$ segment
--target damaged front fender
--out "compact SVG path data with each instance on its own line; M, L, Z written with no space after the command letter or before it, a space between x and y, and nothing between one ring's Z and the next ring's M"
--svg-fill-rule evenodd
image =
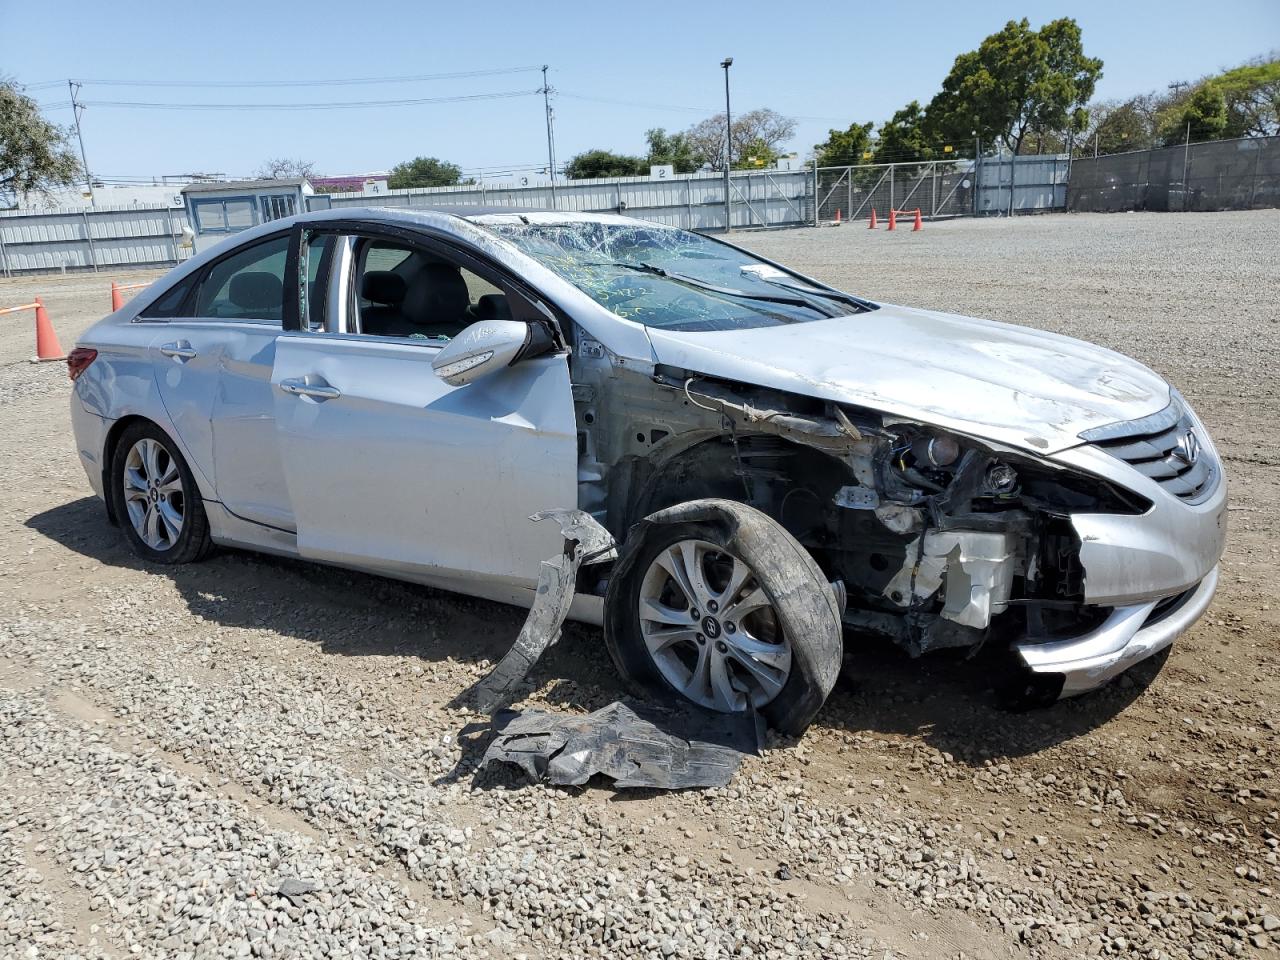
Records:
M481 712L492 713L509 703L515 689L546 650L557 641L573 600L579 568L583 565L608 561L617 556L614 541L608 531L582 510L556 510L541 511L529 518L533 522L549 519L557 522L564 537L563 553L541 562L534 601L516 641L490 673L461 696L459 700L471 699Z

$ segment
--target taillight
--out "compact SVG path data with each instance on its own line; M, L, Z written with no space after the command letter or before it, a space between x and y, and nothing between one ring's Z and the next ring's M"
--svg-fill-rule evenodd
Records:
M76 381L96 358L98 354L96 350L90 348L76 347L68 354L67 359L68 375L71 381Z

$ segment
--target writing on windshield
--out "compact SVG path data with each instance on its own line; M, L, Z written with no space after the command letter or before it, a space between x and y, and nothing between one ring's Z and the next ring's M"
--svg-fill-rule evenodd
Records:
M531 223L506 219L483 224L571 283L618 316L648 326L677 331L723 331L800 323L860 312L867 307L854 298L820 288L730 246L690 232L670 228L591 222Z

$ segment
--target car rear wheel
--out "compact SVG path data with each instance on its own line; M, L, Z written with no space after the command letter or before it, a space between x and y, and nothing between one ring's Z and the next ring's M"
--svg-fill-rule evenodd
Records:
M722 712L760 711L774 728L787 733L801 733L821 708L840 670L842 649L840 613L833 589L809 554L786 530L762 512L728 500L701 500L680 505L645 518L630 534L611 580L606 601L606 641L617 666L626 679L650 693L668 697L674 694L704 708Z
M170 438L153 423L140 422L126 428L115 448L112 459L110 492L127 541L136 555L153 562L171 564L191 562L204 556L211 547L207 518L199 492L187 465Z

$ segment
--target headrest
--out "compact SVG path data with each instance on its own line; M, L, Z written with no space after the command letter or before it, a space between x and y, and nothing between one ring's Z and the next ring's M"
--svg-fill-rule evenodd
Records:
M403 277L393 271L369 271L364 274L361 286L361 296L365 299L377 304L389 306L399 306L405 298L407 286Z
M474 314L478 319L489 320L509 320L513 318L509 302L506 296L502 294L484 294L478 300L474 309Z
M406 292L402 312L413 322L420 325L443 322L451 322L461 320L470 304L469 291L459 269L449 264L436 263L424 266L415 274Z
M280 278L269 272L242 272L233 276L230 282L229 298L236 307L247 310L269 310L279 313L283 298L283 287Z

